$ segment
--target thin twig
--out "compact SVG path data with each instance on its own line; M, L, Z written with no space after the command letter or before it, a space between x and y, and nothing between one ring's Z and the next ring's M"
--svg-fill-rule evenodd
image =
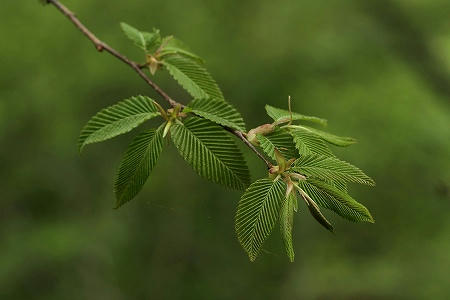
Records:
M98 38L88 29L87 29L75 15L75 14L57 0L47 0L47 3L54 5L57 9L65 15L89 40L91 40L95 47L99 52L105 51L109 53L123 62L128 65L137 72L139 76L167 101L168 101L171 106L175 107L179 104L169 96L144 73L141 69L141 65L129 59L120 53L116 50L105 43Z
M146 75L142 69L147 65L137 63L129 59L125 56L96 37L75 15L75 14L57 0L47 0L47 3L53 5L73 23L89 40L91 40L98 52L106 51L129 66L149 85L173 107L178 107L176 106L184 107L184 105L174 100ZM269 169L273 166L251 143L250 143L241 131L236 130L223 126L225 130L229 131L245 143L259 158L263 160Z
M233 134L243 141L253 152L255 152L258 157L264 161L267 166L268 169L272 168L272 163L267 160L255 147L253 144L251 144L243 134L241 131L235 130L228 127L224 127L225 129Z

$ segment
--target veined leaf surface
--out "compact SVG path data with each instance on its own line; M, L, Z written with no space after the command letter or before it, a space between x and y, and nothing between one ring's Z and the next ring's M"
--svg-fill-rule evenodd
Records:
M158 48L161 43L161 38L159 30L154 29L152 33L146 32L141 31L123 22L119 24L125 34L130 40L134 42L134 44L143 50L148 53L152 52Z
M232 106L226 102L221 100L211 99L204 99L196 99L191 102L187 107L195 114L221 125L245 132L246 130L244 121L240 113Z
M171 36L165 38L167 41L166 45L165 45L160 53L161 57L163 60L166 56L177 55L184 56L194 60L199 63L202 64L204 63L203 59L202 59L191 51L188 46L186 46L183 42ZM165 43L164 39L163 41L163 45Z
M172 139L180 154L193 168L199 175L216 183L221 184L233 189L243 190L248 186L250 178L248 168L242 154L232 138L222 127L208 120L197 117L191 117L182 124L174 124L171 129L171 133Z
M331 180L353 182L373 186L375 185L375 181L358 168L346 162L340 160L334 157L330 157L315 155L299 157L294 163L292 170L299 173L306 175L309 177L318 178L324 180Z
M281 208L280 217L280 227L281 235L283 239L285 246L286 252L291 262L293 262L295 255L293 245L292 236L293 226L294 210L296 209L297 201L296 197L297 191L293 190L289 195L284 201Z
M307 130L301 129L290 130L292 137L300 156L305 156L315 154L326 156L334 156L327 144L317 135Z
M106 140L121 134L127 133L145 121L159 115L159 112L154 104L152 99L144 96L137 96L120 102L102 110L89 120L81 132L78 141L80 152L85 145Z
M156 130L153 129L145 131L136 136L135 138L129 146L121 162L115 182L114 189L116 196L116 209L133 198L134 198L142 188L156 163L159 157L163 147L163 125Z
M235 221L235 227L239 242L248 254L251 261L254 261L258 255L264 242L271 232L275 224L279 217L280 209L281 205L285 198L286 184L281 180L273 181L269 179L260 179L252 183L242 196L237 209Z
M333 211L342 217L354 222L374 222L373 218L367 208L358 202L346 193L331 185L319 180L309 179L306 181L300 181L299 186L320 206L329 209Z
M339 136L326 132L313 128L305 126L301 125L303 126L296 126L297 128L305 130L310 132L319 136L324 140L329 143L337 146L344 147L354 144L357 142L355 138L349 137L345 137Z
M215 81L205 68L195 61L186 57L178 55L165 57L162 62L173 78L195 99L206 98L212 98L218 100L224 100L223 94Z
M279 150L286 160L299 157L299 155L294 143L292 137L289 133L284 130L280 129L276 129L275 131L271 133L266 135L262 135L258 134L257 138L260 144L261 149L269 156L274 160L276 160L275 153L275 149Z

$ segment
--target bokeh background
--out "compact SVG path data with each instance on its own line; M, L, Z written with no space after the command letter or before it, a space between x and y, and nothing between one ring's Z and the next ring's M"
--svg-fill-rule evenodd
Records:
M64 1L100 38L135 60L141 60L140 52L122 35L118 23L123 20L141 29L160 28L163 34L174 34L205 58L210 71L221 86L227 98L242 112L250 129L269 120L264 111L264 104L286 107L288 94L292 96L294 111L328 118L331 132L357 137L360 143L344 150L336 149L340 157L362 168L378 182L376 188L351 187L352 195L370 208L376 220L376 224L353 224L327 213L338 231L334 236L319 226L304 209L296 214L294 230L296 261L289 264L277 229L265 245L263 254L251 264L235 238L233 217L240 194L202 180L178 157L172 145L165 151L143 191L135 200L118 210L113 210L114 198L112 187L117 166L133 134L91 146L80 156L75 145L80 128L98 110L129 96L143 94L160 99L132 70L107 54L101 54L52 6L45 7L34 1L0 1L0 299L448 299L450 295L450 113L450 2L446 0L392 0L306 1L234 0ZM154 79L179 101L187 101L188 96L160 71ZM265 176L264 165L244 148L254 179Z

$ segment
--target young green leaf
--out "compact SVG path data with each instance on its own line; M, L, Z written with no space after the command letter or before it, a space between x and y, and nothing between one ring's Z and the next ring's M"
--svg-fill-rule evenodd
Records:
M280 207L285 198L286 184L281 180L273 181L269 179L260 179L252 183L242 196L237 209L235 220L235 227L239 242L247 253L252 262L256 259L265 240L270 234L275 224L279 217Z
M313 179L309 179L306 181L301 181L299 184L304 191L315 201L317 202L319 206L329 209L333 211L342 217L354 222L374 222L373 218L367 208L352 198L351 196L335 187L322 181Z
M134 42L134 44L143 50L147 53L151 53L159 47L161 43L161 37L158 29L153 29L153 33L139 31L139 30L123 22L120 25L123 31L128 38Z
M205 63L204 62L200 57L193 53L191 51L184 43L177 39L172 36L168 36L170 37L167 37L163 40L162 44L166 43L160 53L160 57L164 59L166 56L177 55L184 56L193 60L201 64ZM167 42L165 43L165 39Z
M127 133L145 121L160 114L152 99L144 96L137 96L120 102L102 110L89 120L82 130L78 140L79 149L82 150L85 145L106 140L121 134Z
M297 200L296 197L297 193L294 189L294 191L290 193L288 197L284 201L281 207L280 218L280 226L281 236L282 236L287 254L291 262L293 262L295 254L294 251L292 239L293 222L294 212L296 208L296 204Z
M217 84L205 68L192 59L178 55L173 55L165 58L162 63L176 81L195 99L206 98L212 98L218 100L224 100L223 94Z
M354 138L348 137L343 137L332 134L313 128L305 126L291 126L292 128L304 130L308 131L320 137L327 142L334 145L344 147L354 144L357 142Z
M229 134L220 126L208 120L197 117L191 117L182 124L174 124L171 129L171 133L172 139L180 154L193 168L199 175L216 183L224 185L230 188L242 190L248 186L250 178L248 168L242 154Z
M375 185L374 181L362 171L358 168L346 162L340 160L334 157L328 157L316 155L311 155L309 156L302 156L295 161L292 170L299 173L306 175L309 177L318 178L324 180L332 180L354 182L371 186Z
M292 158L296 158L299 157L298 151L297 151L291 135L284 130L280 129L276 129L275 131L271 133L266 135L262 135L258 134L257 138L260 144L261 149L269 156L274 160L276 160L275 149L278 149L284 157L288 160Z
M207 119L221 125L245 132L245 124L243 119L239 112L231 105L224 101L213 99L196 99L187 105L188 110L189 110L197 115Z
M284 120L289 120L291 117L291 113L287 110L282 109L271 106L266 104L265 108L268 115L276 122L278 122ZM312 116L308 116L293 112L292 113L292 120L295 121L295 120L306 121L316 123L326 127L327 124L327 120L320 118Z
M156 163L159 157L163 147L163 134L162 134L164 126L160 126L157 130L152 129L145 131L136 136L135 138L129 146L121 162L115 182L114 189L116 196L116 209L133 198L134 198L142 188Z
M298 128L300 129L291 130L290 133L297 148L300 156L307 156L312 154L316 154L326 156L334 156L327 144L317 135L307 130L302 129Z

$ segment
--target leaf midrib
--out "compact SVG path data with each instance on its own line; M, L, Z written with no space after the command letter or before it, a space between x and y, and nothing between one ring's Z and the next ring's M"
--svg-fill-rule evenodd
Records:
M121 204L123 200L123 199L128 193L128 191L131 186L131 181L132 183L135 179L137 175L137 170L141 167L143 162L146 161L150 153L149 149L152 148L155 141L159 132L159 130L155 131L155 132L153 137L148 144L145 150L145 152L141 159L139 161L137 165L138 167L135 168L135 171L127 182L119 199Z
M234 177L238 180L241 185L241 187L245 187L245 183L235 174L233 170L229 167L220 159L216 156L216 154L207 147L193 132L193 131L184 125L176 125L179 126L184 126L185 129L190 132L191 135L210 153L212 154L215 159L216 160L228 170L232 175Z
M87 144L92 140L92 136L98 135L98 134L107 129L112 127L116 124L122 122L142 116L146 118L143 118L142 122L145 121L150 118L158 115L158 113L153 112L151 113L147 112L145 113L141 113L128 116L127 117L116 120L111 123L107 124L107 125L102 127L97 130L93 131L85 140L83 143L83 146ZM137 124L123 132L124 133L131 131L131 130L140 125L141 124Z
M255 245L254 243L256 226L257 226L258 222L259 222L262 215L263 207L264 209L269 199L269 195L272 191L272 190L278 182L278 180L274 182L272 182L272 183L270 188L269 188L267 193L265 197L264 196L263 204L261 207L261 208L258 213L257 219L255 221L252 225L251 234L251 240L250 238L252 250L253 253L251 254L256 255L255 250L257 251L258 249L254 249Z
M177 66L166 61L163 61L163 64L168 65L176 69L188 79L198 89L203 93L202 97L207 97L210 95L189 76L179 68ZM172 76L174 76L171 69L170 71L168 68L169 74L170 72ZM176 80L182 85L183 85L177 78Z

